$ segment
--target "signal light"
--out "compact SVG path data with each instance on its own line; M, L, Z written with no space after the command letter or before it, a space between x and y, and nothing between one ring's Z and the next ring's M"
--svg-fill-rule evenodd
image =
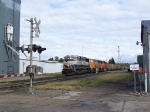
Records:
M20 47L16 47L16 50L21 50L23 54L25 52L23 51L28 51L29 54L31 51L30 47L28 45L28 48L24 48L24 45Z
M32 49L35 53L37 50L39 54L43 53L41 52L47 49L45 48L43 48L39 45L33 44ZM20 47L16 47L16 50L21 50L23 54L25 52L23 51L28 51L29 54L31 52L31 48L29 44L27 48L24 48L24 45Z
M37 50L39 54L43 53L41 52L47 49L45 48L43 48L39 45L33 44L32 49L35 53Z
M24 46L24 45L20 47L16 47L16 50L21 50L23 54L25 49Z
M31 51L31 49L28 45L28 48L25 48L25 51L28 51L29 54Z
M32 49L35 53L37 51L35 50L41 49L39 48L43 48L39 45L33 44Z
M45 48L40 48L39 50L38 48L38 53L41 54L42 52L43 51L47 49Z

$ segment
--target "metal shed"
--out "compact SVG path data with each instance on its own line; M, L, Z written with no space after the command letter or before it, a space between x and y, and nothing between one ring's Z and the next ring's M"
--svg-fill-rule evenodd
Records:
M16 47L20 46L19 45L20 37L20 8L21 0L0 0L0 39L0 58L0 75L14 74L19 73L19 56L17 52L16 51Z

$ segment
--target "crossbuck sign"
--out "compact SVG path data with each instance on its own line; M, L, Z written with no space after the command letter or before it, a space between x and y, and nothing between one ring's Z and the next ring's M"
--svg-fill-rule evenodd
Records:
M34 18L35 22L36 25L34 29L35 33L35 36L38 37L39 37L40 31L39 26L41 22L41 20L40 20L37 22L36 18Z
M139 64L133 64L131 65L130 66L130 70L139 70Z

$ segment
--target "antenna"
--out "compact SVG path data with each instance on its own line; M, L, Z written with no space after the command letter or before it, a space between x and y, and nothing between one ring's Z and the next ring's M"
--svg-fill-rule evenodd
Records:
M120 63L120 56L119 45L118 48L118 63Z

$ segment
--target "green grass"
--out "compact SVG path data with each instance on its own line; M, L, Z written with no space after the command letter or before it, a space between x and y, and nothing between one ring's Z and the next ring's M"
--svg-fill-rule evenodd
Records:
M117 72L113 73L110 73L106 75L100 75L96 77L91 79L77 80L68 81L62 82L55 82L43 85L35 86L35 89L40 90L71 90L80 89L86 87L97 87L103 84L104 83L110 82L114 83L112 82L116 83L123 82L127 83L133 81L133 75L132 73L124 72Z

